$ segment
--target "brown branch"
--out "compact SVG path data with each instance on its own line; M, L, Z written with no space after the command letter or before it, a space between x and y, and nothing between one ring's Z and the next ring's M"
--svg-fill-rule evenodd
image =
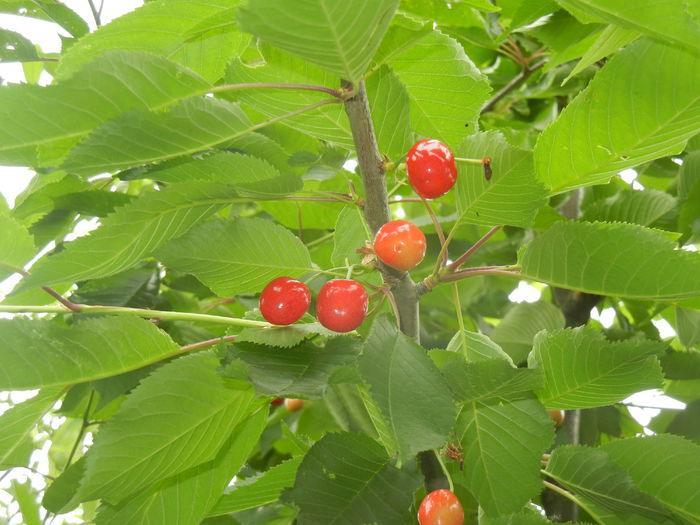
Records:
M518 87L537 70L544 66L546 62L544 59L530 66L525 66L520 73L494 95L481 109L480 113L483 114L492 111L497 103L501 101L505 97L512 91Z

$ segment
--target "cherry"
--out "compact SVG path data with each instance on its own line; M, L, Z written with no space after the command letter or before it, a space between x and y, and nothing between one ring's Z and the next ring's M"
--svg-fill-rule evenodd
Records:
M298 411L302 409L304 405L304 400L291 398L286 398L284 401L285 406L289 412L294 412Z
M565 418L565 412L562 410L551 409L546 411L550 417L554 422L557 428L562 425Z
M354 280L344 279L334 279L326 283L319 292L316 303L316 313L319 321L324 327L337 332L348 332L357 328L363 321L367 313L368 305L368 296L363 286Z
M374 242L374 250L378 257L386 264L396 269L405 271L414 267L423 260L426 250L426 238L420 229L410 222L403 220L394 220L383 225L376 234Z
M434 139L425 139L416 143L409 152L406 159L406 166L410 184L419 195L425 198L436 198L446 193L454 186L457 176L457 171L454 157L452 151L443 143Z
M418 515L418 520L421 525L462 525L464 521L464 513L461 504L453 492L446 489L441 489L430 492L423 500L419 508Z
M280 397L277 397L270 402L270 405L274 407L279 406L284 403L284 398Z
M260 297L260 310L263 317L269 322L276 325L288 325L293 323L300 319L309 308L311 296L309 290L305 284L297 280L286 277L280 277L271 281L264 289Z

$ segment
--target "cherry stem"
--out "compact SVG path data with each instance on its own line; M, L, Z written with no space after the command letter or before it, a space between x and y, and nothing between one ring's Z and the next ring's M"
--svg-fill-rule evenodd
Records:
M581 502L575 495L559 486L549 482L545 480L541 481L545 487L561 495L567 499L574 503L580 507L585 509L585 506ZM548 475L547 471L541 470L542 474Z
M381 307L383 303L386 298L386 294L381 292L377 292L377 294L373 294L371 298L379 295L379 299L373 308L367 313L366 317L370 317L372 315Z
M440 277L440 280L444 282L452 282L480 275L501 275L513 277L518 277L520 273L518 268L513 266L486 266L482 267L474 267L447 274Z
M176 355L204 348L218 344L224 342L230 342L235 341L238 335L229 335L197 342L186 345L180 347L178 352Z
M47 286L43 286L40 288L53 297L59 302L71 311L76 312L81 308L59 293L55 290ZM29 277L29 272L21 268L6 264L0 263L0 266L3 266L14 272L19 274L25 277Z
M474 243L464 254L459 257L452 263L447 267L450 271L455 271L474 253L495 234L503 227L501 226L495 226L489 230L486 234Z
M466 158L456 157L454 159L455 161L464 163L469 164L482 166L484 162L483 159Z
M401 324L400 315L398 305L391 291L387 289L384 293L385 295L388 299L391 305L394 312L396 318L397 324L399 327Z
M322 92L340 99L344 96L339 90L330 88L324 86L288 83L240 83L238 84L225 84L213 87L208 89L208 92L214 93L245 89L277 89L300 90Z
M447 250L442 250L442 248L445 244L445 237L444 232L434 211L429 201L422 197L420 197L425 206L432 221L435 229L438 236L441 248L440 252L442 255L442 262L438 261L440 265L446 265L448 258L448 254Z

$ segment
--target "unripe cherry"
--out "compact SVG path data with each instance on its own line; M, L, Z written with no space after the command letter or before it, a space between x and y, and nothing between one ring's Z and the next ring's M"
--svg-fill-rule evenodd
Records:
M379 259L388 265L396 269L405 271L414 267L423 260L426 250L426 238L422 231L412 223L404 220L394 220L383 225L376 234L374 242L374 250Z

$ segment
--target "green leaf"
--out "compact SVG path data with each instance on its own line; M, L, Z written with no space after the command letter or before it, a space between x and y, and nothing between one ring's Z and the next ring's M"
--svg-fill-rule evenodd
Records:
M22 35L16 32L4 29L0 29L0 62L21 62L38 60L38 57L35 45Z
M421 483L421 476L412 468L397 469L392 464L384 449L375 441L365 435L341 433L327 435L313 445L304 458L297 472L294 488L287 493L287 498L299 506L298 525L332 524L341 525L363 525L367 523L378 523L389 525L412 523L409 508L413 500L413 493Z
M666 300L691 297L700 295L700 254L677 250L672 240L662 232L635 225L616 223L559 222L532 241L520 256L523 277L548 283L553 285L595 294L618 296L637 299Z
M22 517L22 523L25 525L41 525L42 522L37 501L37 494L30 481L28 480L22 483L13 478L9 492L14 495L14 499L18 504L20 513Z
M591 501L596 505L610 510L622 518L635 514L652 517L656 522L671 517L669 512L656 500L638 489L628 473L612 461L608 454L603 450L582 446L574 446L568 445L555 448L546 468L547 474L568 490Z
M591 65L608 56L635 40L640 36L639 32L633 29L626 29L618 26L610 25L602 31L595 42L586 52L563 82L562 85L566 84L570 79Z
M360 374L368 389L368 394L376 407L378 416L382 418L388 427L392 438L390 443L385 443L386 447L396 446L395 450L387 449L390 454L398 453L398 462L405 462L421 451L439 447L444 443L454 423L455 407L449 388L441 374L421 347L409 337L401 333L386 316L377 319L366 342L359 363Z
M361 210L355 206L346 206L339 212L335 228L333 252L331 256L331 260L334 265L341 266L346 264L346 260L352 264L360 263L362 255L358 254L356 250L364 247L366 241L371 241L373 237L366 223Z
M612 58L591 82L541 135L535 148L535 165L538 177L553 193L560 193L573 188L606 182L619 171L651 160L681 152L687 140L695 134L700 124L700 95L696 88L700 81L700 56L646 40L641 40L629 46ZM610 108L614 108L615 119L610 119ZM628 82L629 78L635 78L633 85Z
M36 149L41 147L41 161L43 165L56 165L81 137L108 120L128 111L162 108L189 96L205 93L209 85L190 71L165 59L145 54L116 51L102 56L83 71L60 83L45 87L30 85L11 85L0 88L0 119L5 123L0 130L0 161L7 165L37 165L39 161ZM23 125L31 120L32 126Z
M297 470L304 456L297 456L271 468L267 471L258 476L237 482L231 491L223 495L208 513L208 516L214 516L223 515L253 508L279 501L281 493L285 489L293 486Z
M77 507L80 503L77 497L77 492L85 471L85 462L88 457L84 455L70 465L47 487L42 500L42 506L51 512L58 514L69 512Z
M482 513L479 515L479 525L547 525L553 523L540 513L539 509L529 506L519 512L495 517L491 517ZM584 522L577 521L580 525ZM571 522L566 522L567 524L571 524Z
M700 312L698 312L682 308L676 308L676 328L679 340L684 346L691 347L697 345L700 341Z
M638 488L654 497L676 513L692 523L700 522L700 446L677 436L667 435L658 435L614 441L606 444L601 447L611 458L614 462L627 471Z
M226 297L242 293L259 292L271 279L284 275L295 278L313 270L308 251L301 241L288 230L268 220L255 218L246 219L208 221L199 225L186 234L164 246L158 253L166 265L176 270L191 273L218 295Z
M466 55L461 45L452 38L438 31L433 31L397 56L392 58L389 65L405 89L410 101L411 124L415 132L420 135L441 140L453 147L460 143L464 135L475 129L476 121L481 107L488 97L490 90L487 80Z
M459 221L467 223L491 226L504 224L525 227L532 226L538 209L546 203L546 192L535 176L531 153L511 147L500 132L487 132L467 137L458 150L458 155L468 158L491 157L492 176L490 180L485 179L483 167L463 163L459 163L456 188Z
M685 201L682 203L678 220L678 228L690 242L698 242L700 239L700 181L696 181L688 192Z
M483 334L472 332L465 330L459 330L453 337L447 347L447 351L456 352L460 353L469 363L473 363L495 359L504 360L512 366L514 366L513 362L510 356L504 352L500 346Z
M463 402L482 401L486 399L507 397L541 388L544 382L544 374L539 370L531 370L513 367L503 360L497 359L482 361L475 363L466 363L461 357L445 363L441 369L455 395L456 400Z
M243 135L255 129L239 106L222 100L208 97L187 99L165 112L132 112L110 121L96 129L91 135L71 151L63 165L67 171L85 176L157 162L210 149L223 142Z
M366 82L367 92L379 150L382 154L386 155L391 159L398 160L405 155L413 143L413 136L410 123L409 98L408 94L396 75L386 66L382 66L379 70L370 76Z
M326 72L292 55L271 47L262 47L262 53L265 59L265 64L254 67L245 65L239 61L233 61L227 70L226 79L227 83L295 83L321 86L333 89L338 88L338 80ZM233 91L221 95L227 98L237 100L243 104L252 107L263 116L273 118L299 110L329 98L328 94L305 90L258 89ZM348 148L353 147L352 136L344 106L340 104L330 104L283 120L284 124L313 137Z
M83 67L85 63L109 51L124 49L148 52L166 57L187 67L213 83L220 78L230 57L248 43L248 38L236 31L233 11L240 0L214 0L203 2L185 0L169 1L164 0L150 3L117 19L78 41L61 59L57 73L58 79L64 79Z
M225 382L217 372L218 361L209 351L180 358L158 369L133 390L120 407L119 412L102 427L88 456L85 476L79 494L82 502L98 498L110 503L115 504L162 480L214 459L235 428L266 401L254 399L253 389Z
M323 349L309 343L303 344L284 350L245 343L235 343L233 355L246 364L251 382L260 393L273 397L310 398L319 398L323 396L331 376L338 367L351 363L356 359L359 352L357 347L350 338L332 338Z
M560 309L545 301L539 301L534 303L519 303L512 307L490 334L491 339L496 343L517 363L525 361L532 347L534 337L540 330L555 330L565 327L565 319Z
M603 334L590 327L540 332L535 338L533 351L527 360L530 368L541 368L545 375L545 387L537 393L546 408L559 409L578 409L609 405L622 400L636 392L661 386L663 378L657 356L666 348L662 342L641 340L629 340L611 343L606 340Z
M333 0L298 0L292 4L273 0L249 0L239 13L239 21L243 29L280 48L313 63L345 80L356 82L364 74L392 19L399 0L348 0L339 3Z
M63 326L48 320L31 320L21 317L0 320L0 362L4 363L0 371L0 390L43 388L66 385L112 376L162 360L179 349L168 336L151 323L143 319L125 316L87 319L68 327Z
M583 220L592 221L619 222L625 222L639 224L645 226L650 225L662 216L676 207L677 200L666 192L650 189L642 191L629 190L622 191L606 199L595 201L585 209Z
M138 308L152 308L155 303L159 286L158 267L154 264L148 264L128 270L107 278L91 280L80 284L77 289L71 295L71 300L77 304L123 306Z
M100 512L96 521L97 525L119 525L135 523L142 525L156 525L169 523L188 524L199 524L216 502L231 479L239 470L257 444L267 420L267 411L261 410L237 426L230 437L213 460L196 466L160 483L152 490L129 501L124 505L116 508L103 507Z
M28 263L36 253L33 238L24 226L17 221L6 207L4 200L0 199L0 231L2 231L2 235L0 235L0 282L14 273L23 271L24 265Z
M608 23L639 31L655 38L664 43L670 42L696 52L700 51L700 29L698 25L698 14L700 14L700 8L695 2L678 2L674 0L644 0L635 4L632 10L627 0L556 0L565 8L579 9Z
M148 191L104 219L100 228L66 245L65 250L40 260L32 269L31 275L25 279L24 287L98 278L113 275L128 269L148 256L168 241L184 234L198 222L239 198L234 187L218 182L195 182L170 185L159 191Z
M521 394L510 399L496 398L484 401L473 401L465 404L458 419L459 434L464 456L464 469L454 476L452 480L468 488L488 515L498 515L516 512L543 489L539 472L541 456L548 448L554 437L553 424L540 404L532 394Z
M8 466L17 464L13 457L19 447L31 440L30 434L43 415L50 410L62 392L62 388L49 388L41 391L34 397L10 408L0 416L0 465Z

